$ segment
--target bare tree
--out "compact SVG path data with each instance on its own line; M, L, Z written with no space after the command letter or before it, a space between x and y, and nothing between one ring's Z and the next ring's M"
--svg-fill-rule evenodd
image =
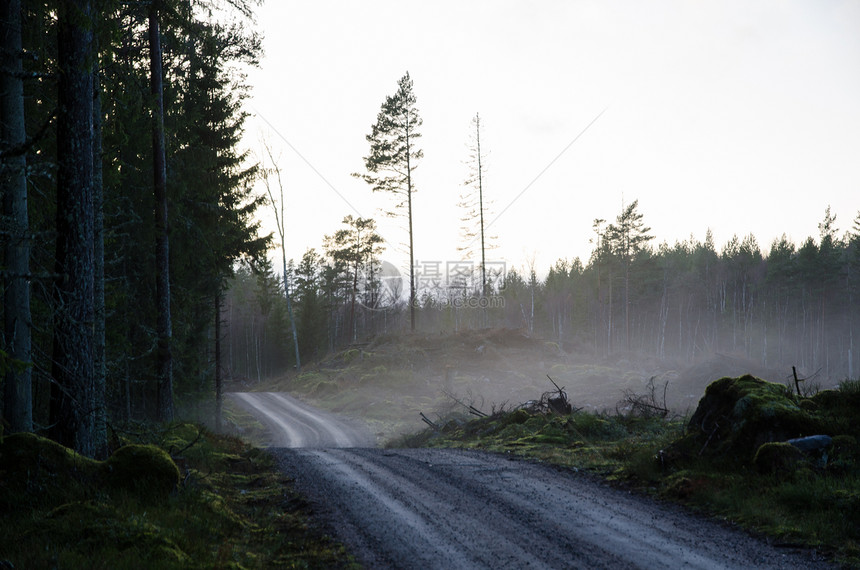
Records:
M466 244L457 249L466 252L466 258L470 257L472 245L478 241L480 248L480 286L478 290L480 295L484 296L488 294L489 285L486 272L486 251L495 247L490 243L494 236L487 236L485 219L488 213L489 201L485 200L484 189L486 166L486 154L482 151L481 140L481 118L477 112L470 122L472 126L469 145L468 176L464 183L465 190L458 205L463 209L461 233Z
M301 363L296 323L292 308L289 279L285 249L285 238L284 189L281 176L281 171L274 157L270 147L264 142L264 149L272 168L262 170L262 180L266 189L275 217L282 255L282 270L284 290L293 339L296 364L296 369L301 370ZM274 174L277 181L279 195L276 201L269 179L270 174Z

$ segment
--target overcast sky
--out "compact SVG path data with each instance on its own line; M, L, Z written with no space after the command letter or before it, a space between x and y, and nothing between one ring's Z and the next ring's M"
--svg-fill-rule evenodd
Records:
M710 227L719 250L734 235L754 233L766 254L772 240L785 232L796 244L817 233L826 207L831 205L840 232L849 229L860 208L860 4L857 0L759 1L421 1L269 1L257 12L266 52L261 68L248 76L253 87L246 143L256 151L264 135L279 156L286 186L288 256L298 259L307 247L321 248L323 235L335 233L346 214L378 218L385 199L349 174L361 171L369 148L366 138L386 96L393 94L403 73L410 72L423 122L421 145L425 154L415 175L415 250L417 260L456 260L461 212L456 207L465 177L470 119L479 111L483 122L482 145L489 153L484 191L494 202L491 228L499 247L487 256L519 268L532 259L541 274L559 258L590 257L594 218L615 219L624 204L639 199L639 210L659 243L695 238L702 241ZM392 246L384 257L401 265L405 255L393 249L407 238L399 224L384 220L381 233Z

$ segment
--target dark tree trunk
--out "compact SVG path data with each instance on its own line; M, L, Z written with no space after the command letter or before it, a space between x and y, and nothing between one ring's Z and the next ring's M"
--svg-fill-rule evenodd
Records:
M104 204L102 156L102 119L100 73L98 57L98 37L96 33L93 40L94 65L93 76L93 128L92 133L93 155L93 213L94 289L94 380L95 402L95 440L100 446L95 449L95 458L102 459L107 457L106 381L106 330L104 264Z
M215 345L214 349L215 353L215 431L220 433L222 429L222 412L223 402L221 366L221 306L222 296L220 290L215 296L215 328L214 326Z
M168 209L166 187L166 167L162 73L162 58L157 3L153 2L149 10L149 35L151 92L154 98L152 138L153 142L154 193L155 201L156 259L157 334L158 338L157 363L157 414L160 421L173 421L173 384L171 342L172 332L170 298Z
M22 70L21 0L8 0L0 10L0 148L9 153L0 164L0 178L4 223L7 228L5 251L5 270L3 306L4 312L5 349L9 358L28 363L31 361L31 331L29 269L30 246L27 201L25 142L26 136L24 112ZM28 366L22 369L12 367L5 376L4 393L4 415L12 432L29 432L33 430L31 368Z
M5 270L3 306L6 344L4 348L10 358L27 363L31 362L31 330L29 272L30 243L27 199L25 143L26 135L24 113L22 71L21 0L8 0L0 10L0 149L9 153L0 164L0 184L4 221L8 233L5 237ZM5 376L4 391L4 415L12 432L28 432L33 431L31 367L22 368L12 367Z
M58 276L54 289L54 316L51 415L53 438L87 456L94 456L99 444L94 439L95 402L93 380L93 332L94 316L93 293L93 224L92 75L92 32L91 5L89 0L67 0L60 4L58 23L59 107L57 130L57 234L55 270Z
M406 162L407 184L407 206L409 246L409 257L410 267L409 271L410 281L410 330L415 333L416 327L416 297L414 257L413 227L412 206L412 187L410 157L410 146L409 135L407 131L406 140Z

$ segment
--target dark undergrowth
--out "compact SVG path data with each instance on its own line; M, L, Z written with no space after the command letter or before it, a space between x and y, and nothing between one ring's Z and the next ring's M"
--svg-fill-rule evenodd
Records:
M121 446L106 462L88 460L51 441L26 433L0 438L0 568L134 569L143 568L347 568L355 565L344 549L308 526L309 509L276 467L271 456L232 437L217 435L195 424L175 424L160 430L142 430L114 441Z
M426 430L397 440L392 446L413 447L419 446L472 448L519 455L578 470L587 470L620 484L740 525L778 545L812 548L848 567L860 567L860 402L860 382L845 382L836 390L829 390L804 398L782 387L747 376L713 382L695 414L689 418L642 417L613 413L534 414L522 409L503 411L483 418L451 417ZM817 434L833 436L830 446L812 453L802 453L789 444L771 442ZM733 397L726 408L726 393Z

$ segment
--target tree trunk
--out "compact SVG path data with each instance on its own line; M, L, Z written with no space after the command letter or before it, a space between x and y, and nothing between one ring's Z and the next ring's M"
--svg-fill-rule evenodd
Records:
M104 460L107 456L106 375L106 331L104 261L104 204L102 154L102 121L100 72L98 56L98 37L95 33L93 43L94 62L93 79L93 129L92 133L93 155L93 211L94 239L93 243L94 259L94 383L95 405L95 440L103 446L96 449L96 458Z
M284 234L282 229L281 238L282 260L283 281L289 320L290 318L292 336L293 336L294 351L296 362L296 370L301 371L301 364L296 325L292 307L286 259L285 248ZM281 218L283 221L283 209L281 212ZM283 193L281 199L283 204Z
M162 73L162 58L158 17L158 6L154 1L149 10L150 85L154 101L152 134L154 183L156 244L156 270L157 326L158 345L157 356L157 418L162 421L172 421L174 413L173 408L173 373L171 345L172 331L170 297L168 205L166 187L166 162L164 128L164 115Z
M215 429L218 434L222 431L222 412L223 400L222 391L221 358L221 294L220 291L215 295L215 316L214 339L215 345L214 349L215 367Z
M55 271L59 277L54 288L54 313L51 415L51 434L59 442L87 456L93 457L103 443L95 441L95 414L96 402L93 383L93 332L94 316L93 293L93 223L92 76L92 32L91 5L89 0L69 0L61 3L58 20L59 106L57 129L57 233Z
M407 172L408 222L409 256L410 267L409 271L410 281L410 329L413 333L416 328L415 312L416 310L416 295L414 267L413 227L412 206L412 188L411 177L410 154L410 146L407 133L406 172Z
M0 119L0 147L5 153L18 146L19 151L5 157L0 165L0 184L4 221L9 233L5 238L5 271L3 305L7 357L29 364L31 360L31 329L29 271L30 243L27 198L26 161L24 145L26 138L22 73L21 0L8 0L0 10ZM5 376L4 391L4 414L11 432L33 432L31 366L22 368L12 366Z

